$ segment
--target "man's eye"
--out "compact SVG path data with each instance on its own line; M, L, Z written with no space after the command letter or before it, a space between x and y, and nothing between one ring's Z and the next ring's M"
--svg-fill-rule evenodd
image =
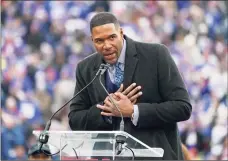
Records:
M96 43L102 43L102 40L96 40Z
M111 38L109 39L113 39L117 36L113 35L109 37Z

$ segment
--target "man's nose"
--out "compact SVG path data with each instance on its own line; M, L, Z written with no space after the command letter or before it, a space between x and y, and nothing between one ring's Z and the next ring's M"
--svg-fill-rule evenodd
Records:
M110 48L112 47L110 43L106 42L105 41L103 48L106 50L112 49Z

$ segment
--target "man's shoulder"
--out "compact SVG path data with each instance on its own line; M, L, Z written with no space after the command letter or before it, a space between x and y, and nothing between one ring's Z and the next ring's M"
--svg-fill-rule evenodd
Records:
M84 65L91 65L95 63L97 59L98 60L100 58L100 54L99 54L96 52L82 59L78 64L79 65L83 64Z
M159 49L165 47L165 45L161 43L149 42L145 42L137 40L134 40L129 37L125 35L126 41L127 39L127 44L131 46L134 46L135 47L137 51L141 51L141 49L144 53L145 50L148 50L152 52L158 52Z
M159 49L160 45L161 46L163 45L159 43L153 43L145 42L135 41L136 47L141 48L148 48Z
M149 51L150 53L154 53L156 56L157 54L161 56L162 55L168 53L169 53L169 49L168 48L165 44L159 43L153 43L145 42L135 41L135 45L137 50L140 51L142 51L144 54L144 51ZM161 53L163 54L160 54Z

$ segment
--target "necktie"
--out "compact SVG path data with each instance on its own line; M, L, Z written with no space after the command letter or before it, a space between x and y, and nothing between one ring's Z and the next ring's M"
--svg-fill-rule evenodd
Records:
M106 86L109 93L113 93L117 91L118 90L120 86L123 81L124 72L121 68L122 63L117 62L115 65L114 82L111 81L109 77L108 73L106 73ZM117 129L117 118L109 117L102 117L106 120L105 121L111 124L113 124L113 128L114 130Z
M123 81L124 72L121 68L121 63L117 62L115 65L115 72L114 83L117 85L118 89Z
M116 85L112 82L109 76L108 72L106 72L106 86L107 90L109 93L113 93L117 91L118 89ZM111 116L101 116L105 119L104 120L110 124L114 123L111 121L113 120Z

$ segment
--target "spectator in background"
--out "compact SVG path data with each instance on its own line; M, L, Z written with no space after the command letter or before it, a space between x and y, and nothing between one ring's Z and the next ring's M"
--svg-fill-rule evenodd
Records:
M43 34L40 32L41 28L41 26L39 22L37 21L32 21L32 23L30 27L30 34L28 36L27 40L28 44L32 47L32 49L36 50L40 49L40 46L42 42L44 42L45 39Z
M187 148L184 144L180 145L182 146L183 156L184 154L184 160L192 160L192 158L191 154Z
M67 67L69 66L64 66L61 71L60 75L60 79L59 79L54 88L54 93L53 104L51 108L52 112L53 113L59 109L61 107L68 101L72 98L73 94L74 93L75 81L71 79L71 72L74 72ZM60 121L62 121L64 125L68 127L67 115L68 111L69 108L65 107L65 108L58 113L57 113L55 118Z
M91 12L95 12L93 11L98 12L106 12L104 11L108 12L110 10L109 1L105 0L103 1L96 1L91 5L90 10Z
M49 120L50 116L52 113L50 107L52 103L52 98L50 94L46 91L46 79L44 71L38 71L35 76L36 82L36 86L34 96L35 97L38 104L39 104L42 115L46 123Z
M20 119L20 115L17 104L16 99L11 96L6 99L6 107L2 110L1 111L1 119L2 123L1 132L2 147L1 149L2 159L5 160L25 159L26 155L25 151L26 151L24 131L23 127L21 124Z

